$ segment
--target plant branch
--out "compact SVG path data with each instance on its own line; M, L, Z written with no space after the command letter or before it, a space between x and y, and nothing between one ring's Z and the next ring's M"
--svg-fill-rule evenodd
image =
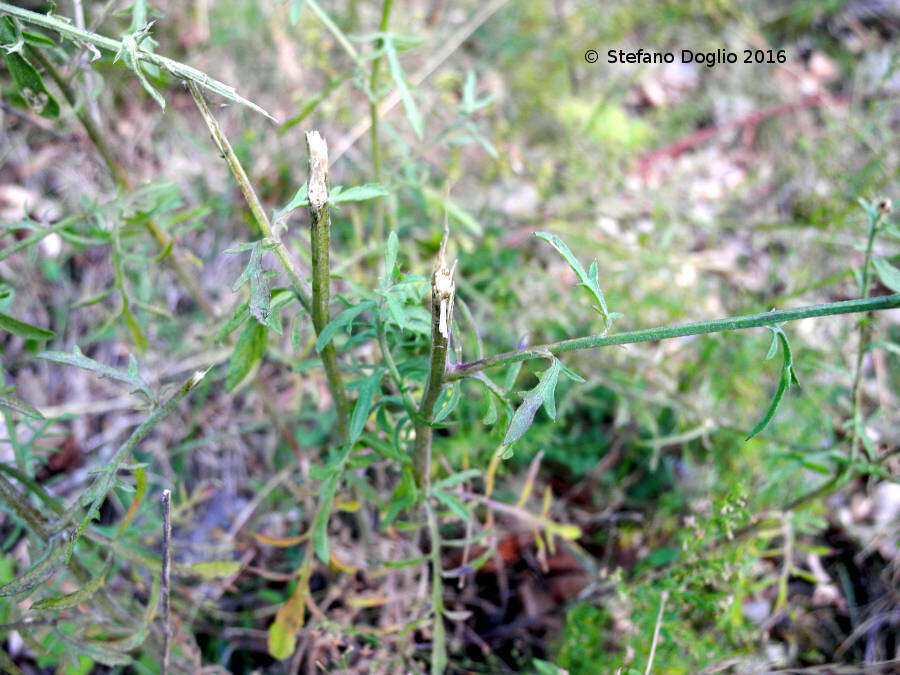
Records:
M87 30L81 29L56 16L34 12L0 1L0 12L8 14L26 22L52 30L67 38L91 44L99 48L115 54L124 53L129 49L122 41L109 38ZM234 88L223 83L192 67L161 55L146 50L138 46L134 49L135 67L140 67L144 62L156 65L182 79L196 83L224 97L244 105L273 119L275 119L261 107L237 94Z
M56 67L40 50L28 47L28 56L40 64L54 81L66 100L73 109L88 136L109 170L117 187L122 191L132 190L132 184L123 166L117 161L104 139L103 134L86 110L78 104L76 94L71 84ZM173 239L151 219L145 219L143 223L161 252L171 251L170 262L176 275L192 295L197 304L206 315L215 316L215 310L206 295L186 269L184 260L172 250Z
M312 282L312 319L317 335L321 334L329 321L330 285L330 264L329 260L330 218L328 210L328 185L327 178L328 156L326 142L316 130L306 134L309 157L308 197L311 226ZM342 443L347 441L349 429L349 406L333 343L329 341L320 352L329 388L336 408L338 429Z
M291 260L288 250L274 230L254 189L243 167L215 118L210 111L197 85L189 81L188 86L198 108L217 147L223 155L239 185L249 208L263 236L275 243L274 252L291 282L294 292L304 309L311 313L311 290L308 284L297 272Z
M163 640L163 652L161 664L161 675L166 675L169 669L170 655L171 628L170 613L170 579L171 557L171 535L172 531L171 514L171 491L167 489L162 494L163 528L163 551L161 569L161 593Z
M440 532L436 515L427 497L424 501L430 538L430 555L432 571L431 598L433 617L431 659L431 673L443 673L447 663L446 633L443 621L443 591L441 545Z
M453 270L447 265L446 252L448 233L445 229L438 260L432 279L432 303L431 312L432 334L429 364L429 371L415 423L414 463L417 483L421 486L426 486L429 480L431 464L431 450L433 430L430 424L433 417L434 408L447 376L447 359L455 286L453 278Z
M858 457L862 443L862 417L861 413L862 403L862 378L864 359L871 336L871 313L867 312L859 321L859 341L854 378L851 393L851 408L852 430L850 454L851 461L855 461ZM879 212L869 213L868 222L867 242L863 266L861 288L861 298L868 298L870 288L871 268L874 240L883 214Z
M686 336L745 329L816 317L884 310L900 307L900 293L894 295L830 303L761 313L624 332L610 335L600 334L565 340L488 357L471 362L452 365L445 380L452 381L466 377L484 369L536 358L546 358L547 353L558 354L573 351L667 339Z

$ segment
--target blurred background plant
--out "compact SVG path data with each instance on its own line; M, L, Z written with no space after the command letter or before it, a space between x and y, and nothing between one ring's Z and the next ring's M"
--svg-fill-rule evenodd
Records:
M554 422L539 410L526 434L505 448L518 391L534 394L559 362L539 359L493 371L512 407L470 380L455 382L438 402L434 449L436 527L426 527L405 444L413 441L405 395L419 402L429 339L428 282L447 220L455 269L457 361L604 331L606 307L578 288L578 272L532 231L557 233L584 266L595 260L606 305L619 313L613 332L900 292L896 218L877 202L894 194L898 167L897 6L889 2L483 2L105 2L0 4L3 53L0 161L3 402L0 536L4 670L88 672L98 664L157 672L165 636L159 616L162 488L172 489L172 671L213 671L288 670L415 671L434 667L435 625L443 626L450 667L464 672L686 672L817 667L826 664L897 664L898 391L898 311L805 320L783 327L792 348L759 328L579 352L561 358L576 379L557 378ZM332 288L332 336L355 405L367 399L358 452L345 457L330 443L336 412L318 355L324 343L298 304L282 255L306 275L311 268L305 136L317 127L330 147ZM652 50L785 49L787 63L718 66L606 64L607 48ZM769 340L787 356L802 388L790 387L768 426L748 442L788 361L764 361ZM216 118L261 205L250 209L207 131ZM337 460L347 472L331 489L335 516L314 519ZM64 26L9 19L22 7L72 20ZM206 126L182 80L193 82L210 106ZM440 598L427 592L434 568L445 572ZM399 377L377 369L393 353ZM585 63L585 49L598 49L600 62ZM444 548L429 548L437 529Z

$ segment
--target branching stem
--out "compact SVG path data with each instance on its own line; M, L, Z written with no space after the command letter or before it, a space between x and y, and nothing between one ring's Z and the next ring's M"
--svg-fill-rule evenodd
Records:
M263 236L275 243L274 252L291 282L294 292L304 309L311 313L311 291L308 284L296 271L286 247L275 232L255 191L243 167L221 129L216 119L210 111L197 85L192 82L188 82L189 89L217 147L223 155L240 187L250 210Z
M466 363L453 365L448 370L446 381L454 381L485 369L534 358L545 358L548 352L553 354L618 345L660 340L686 336L745 329L816 317L883 310L900 307L900 294L872 298L867 298L782 310L654 328L629 331L611 335L600 334L571 339L501 354Z
M56 84L69 104L73 109L88 136L109 170L117 187L121 190L127 191L132 189L132 184L125 169L115 158L105 141L103 134L83 107L78 106L76 94L71 84L48 58L40 50L28 47L28 57L38 62ZM201 310L209 316L215 316L215 311L210 301L192 276L188 272L185 261L174 251L172 238L151 219L144 219L143 223L161 252L171 251L169 258L173 271L188 290Z

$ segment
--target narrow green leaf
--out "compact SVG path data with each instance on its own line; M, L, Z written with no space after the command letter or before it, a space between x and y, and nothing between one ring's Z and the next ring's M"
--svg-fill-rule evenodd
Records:
M218 343L222 341L244 322L248 317L249 300L236 307L232 316L219 328L214 337L214 341Z
M433 484L434 488L444 489L453 487L464 482L478 477L482 475L482 471L475 469L469 469L454 474L438 481Z
M146 351L148 344L148 340L143 330L140 326L136 318L130 310L128 304L123 304L121 313L132 337L135 346L139 353Z
M459 498L452 494L443 491L437 488L433 488L432 493L437 500L444 506L464 521L471 521L471 515Z
M876 257L871 261L880 280L886 287L895 292L900 293L900 269L898 269L885 259L880 257Z
M228 577L240 571L242 566L240 561L204 561L191 564L187 566L187 571L200 577L205 580L210 580Z
M374 395L379 388L384 371L380 369L364 379L359 383L359 393L350 418L348 443L352 446L358 439L363 430L371 409Z
M34 419L44 419L43 415L35 408L16 396L10 393L0 394L0 406L14 411L27 417Z
M773 418L782 399L792 383L798 383L793 367L792 353L786 336L779 326L772 329L782 346L783 362L777 387L772 399L762 418L752 430L745 440L749 440L766 428Z
M332 506L340 475L339 473L333 473L323 486L320 498L320 504L313 532L313 547L318 558L327 565L330 561L330 556L328 534L328 526Z
M57 630L55 634L66 643L72 646L79 655L86 657L100 664L112 667L115 666L127 666L133 664L133 659L126 654L111 648L105 642L78 639Z
M445 392L449 392L447 396L442 396L438 401L434 415L431 424L437 424L443 421L457 406L460 400L461 394L461 388L454 384L450 384L445 387Z
M261 361L267 349L268 327L255 321L250 321L240 335L230 358L226 373L226 388L229 392L236 388Z
M363 185L346 188L338 186L332 189L328 200L330 204L336 204L346 202L356 202L369 200L386 196L390 193L386 188L376 183L369 183Z
M395 231L391 231L388 237L386 248L385 256L384 279L388 284L393 278L398 256L399 244L397 235Z
M56 337L55 333L18 320L4 313L0 313L0 328L8 332L27 339L36 340L47 340Z
M423 196L430 204L435 205L446 211L447 215L467 229L473 234L478 235L483 234L483 229L476 218L454 201L441 192L425 185L422 189Z
M373 309L375 305L373 301L365 301L346 309L328 323L316 339L315 347L317 352L321 352L324 347L342 330L352 325L353 320L358 316L367 310Z
M407 118L417 137L422 140L424 129L423 121L413 98L408 82L400 64L393 38L388 34L384 34L383 42L390 72L402 100Z
M48 548L38 560L24 573L0 588L0 597L12 596L29 591L41 584L51 577L63 564L65 550L59 537L54 537Z
M74 607L86 601L92 597L94 593L104 585L106 572L103 572L90 582L84 587L69 594L60 597L44 599L34 604L32 609L49 611L52 610L62 610Z
M291 25L296 25L299 19L300 14L303 6L303 0L293 0L290 10L289 15L289 20Z

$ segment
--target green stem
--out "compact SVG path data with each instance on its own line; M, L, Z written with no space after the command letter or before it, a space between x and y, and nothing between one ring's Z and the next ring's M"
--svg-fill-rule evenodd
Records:
M808 318L884 310L900 307L900 294L873 298L868 298L789 309L654 328L629 331L611 335L600 334L571 339L501 354L466 363L451 366L446 379L450 381L457 380L487 368L535 358L546 358L547 353L557 354L586 349L667 339L679 337L759 327Z
M430 557L432 570L431 593L431 600L433 616L431 657L431 673L443 673L447 663L446 634L443 619L443 589L440 533L436 516L430 503L426 497L424 504L426 510L430 541Z
M862 417L861 413L862 403L862 382L863 362L871 336L871 313L867 312L861 319L859 323L859 341L854 379L851 391L852 421L852 433L850 453L851 462L858 458L862 441L861 429L862 425ZM880 213L877 217L870 215L868 219L868 233L862 275L861 294L864 299L868 298L871 274L871 263L874 241L881 218Z
M318 336L329 322L330 284L330 218L328 209L327 156L327 145L317 131L307 132L307 143L309 154L309 170L308 189L311 224L312 282L312 320ZM329 388L337 413L337 423L341 442L347 442L349 430L349 406L333 343L329 341L320 352Z
M375 181L381 185L383 181L383 174L378 129L378 106L377 93L381 56L379 55L373 59L369 83L370 95L369 111L370 115L370 132L372 159ZM378 198L374 202L373 235L375 242L380 242L383 237L383 226L385 210L385 203L383 198ZM384 34L387 30L393 0L383 0L381 20L379 31ZM375 44L376 51L382 48L384 39L378 38Z
M311 291L308 284L296 271L286 247L275 232L251 183L243 167L221 129L216 119L210 111L200 91L193 82L189 82L189 89L217 147L223 155L240 187L250 210L263 236L275 243L274 252L291 282L294 292L304 309L311 313Z

